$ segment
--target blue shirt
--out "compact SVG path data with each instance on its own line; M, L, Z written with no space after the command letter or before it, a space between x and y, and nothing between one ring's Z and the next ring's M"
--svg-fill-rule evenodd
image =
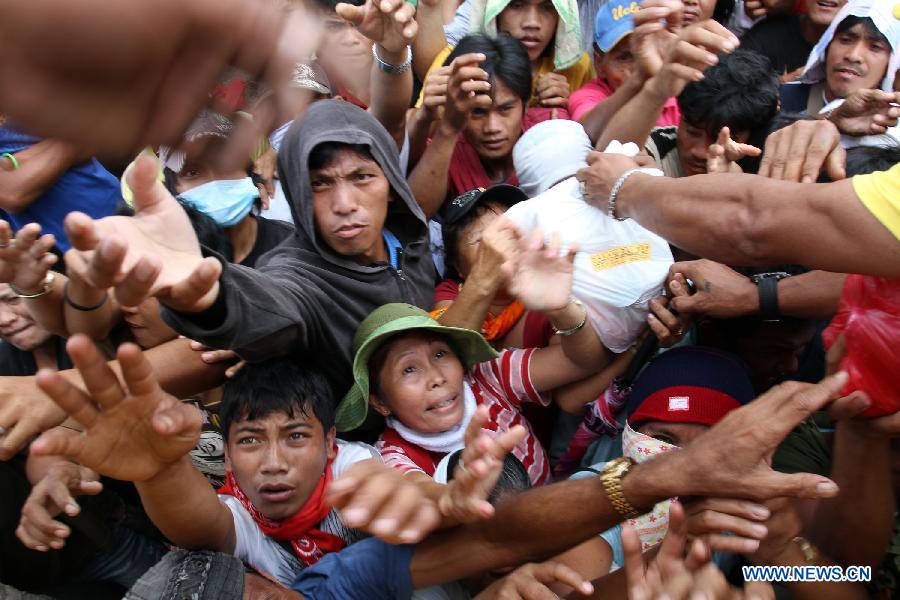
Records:
M303 570L293 584L292 589L302 594L306 600L370 600L379 598L408 599L413 595L410 568L414 545L392 545L373 537L353 544L338 552L328 554L313 565Z
M120 182L93 157L88 162L70 168L40 196L21 212L14 214L6 212L14 231L33 221L42 225L42 233L52 233L56 238L57 246L63 253L71 247L63 229L64 218L71 211L80 211L96 219L114 214L121 197ZM16 130L8 124L0 127L0 153L16 153L26 149L41 141L41 139Z
M402 249L402 245L398 238L391 232L385 229L383 232L383 237L388 251L390 264L395 269L400 269L400 264L399 257Z

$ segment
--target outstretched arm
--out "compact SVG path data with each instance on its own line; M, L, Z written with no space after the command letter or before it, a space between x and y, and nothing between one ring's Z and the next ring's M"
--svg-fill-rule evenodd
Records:
M635 508L648 510L659 501L673 497L714 494L716 490L727 489L736 497L759 500L783 496L806 497L825 497L837 494L837 487L827 479L809 474L786 475L773 472L769 464L771 453L791 429L811 413L834 399L847 380L846 374L840 374L815 385L790 383L778 386L752 403L733 412L686 448L634 466L621 482L624 496ZM416 548L410 567L413 586L419 588L502 566L542 560L574 546L623 520L604 492L599 478L562 482L521 493L499 505L493 519L432 536Z
M0 208L11 213L18 213L26 209L63 175L69 168L88 157L71 144L55 140L44 140L14 154L20 167L15 169L9 160L0 161Z
M827 184L801 184L748 175L718 174L675 179L650 176L638 173L628 178L617 196L616 215L629 217L684 250L725 264L767 267L774 264L803 264L810 268L842 273L858 273L900 277L900 244L891 232L875 218L859 200L849 179ZM589 158L591 166L580 171L576 177L586 182L589 201L606 211L611 187L624 172L637 166L631 159L596 153Z
M196 445L200 432L201 416L196 409L163 392L150 365L136 345L128 344L120 347L118 354L125 386L108 366L90 340L84 336L74 336L66 347L83 378L88 392L76 388L55 372L40 371L37 384L55 402L84 427L84 432L76 436L54 430L46 433L31 445L34 455L61 455L111 478L135 482L147 513L167 538L179 546L233 552L236 535L230 510L220 502L204 477L193 466L186 454Z

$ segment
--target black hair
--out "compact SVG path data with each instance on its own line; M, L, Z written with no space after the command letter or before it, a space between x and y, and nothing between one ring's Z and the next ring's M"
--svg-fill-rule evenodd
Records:
M740 49L731 54L721 54L717 64L705 70L703 80L689 83L677 98L679 108L685 121L692 126L704 129L714 140L723 126L729 126L733 135L742 132L756 132L768 126L769 121L778 113L780 87L777 75L768 58L754 51Z
M315 146L309 154L308 165L308 170L321 169L330 166L336 159L337 155L342 151L349 150L358 153L367 159L377 163L368 145L360 144L350 144L339 142L324 142Z
M462 55L472 53L481 53L487 57L479 66L488 73L488 79L491 83L493 93L495 80L499 79L517 96L522 100L524 109L530 100L532 93L532 67L526 48L520 41L505 33L500 33L495 37L479 34L468 35L462 38L444 62L444 66L450 65L454 59Z
M451 224L442 224L442 233L444 246L445 264L458 272L459 266L458 262L460 242L462 234L470 224L489 211L498 214L503 214L507 209L499 202L489 201L487 202L477 202L467 213Z
M507 454L504 459L502 470L497 482L491 491L487 499L490 504L496 505L508 497L530 489L532 485L526 468L518 458L511 454ZM452 480L455 470L461 458L462 449L449 456L447 465L448 481Z
M336 401L333 391L325 377L317 371L301 366L289 359L278 359L255 364L248 364L232 379L225 383L219 413L223 437L228 440L230 426L234 421L260 419L273 412L281 412L292 417L299 413L308 417L314 417L321 423L325 434L334 426Z
M862 22L864 27L866 36L871 38L878 39L893 49L892 45L886 36L879 30L870 17L851 16L846 17L839 23L835 29L832 39L844 33ZM826 56L828 50L826 48Z
M846 163L846 177L888 170L900 161L900 146L861 146L847 150Z

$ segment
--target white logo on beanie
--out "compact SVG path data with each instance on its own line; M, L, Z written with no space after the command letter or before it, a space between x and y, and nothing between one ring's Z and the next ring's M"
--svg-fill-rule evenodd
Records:
M689 405L689 396L673 396L669 397L668 406L668 411L686 411L690 410Z

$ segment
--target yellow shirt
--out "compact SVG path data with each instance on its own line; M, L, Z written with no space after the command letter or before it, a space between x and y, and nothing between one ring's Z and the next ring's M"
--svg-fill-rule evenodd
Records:
M582 53L579 61L570 67L559 72L566 77L570 88L570 93L574 92L594 77L591 60L587 53ZM428 70L429 73L434 70L441 67L455 47L448 45L440 52L436 56ZM538 77L547 73L554 71L553 59L545 56L538 72ZM424 91L421 91L415 107L418 107L422 105ZM533 98L530 105L537 104Z
M855 176L852 180L854 190L864 206L900 241L900 162L887 171Z

